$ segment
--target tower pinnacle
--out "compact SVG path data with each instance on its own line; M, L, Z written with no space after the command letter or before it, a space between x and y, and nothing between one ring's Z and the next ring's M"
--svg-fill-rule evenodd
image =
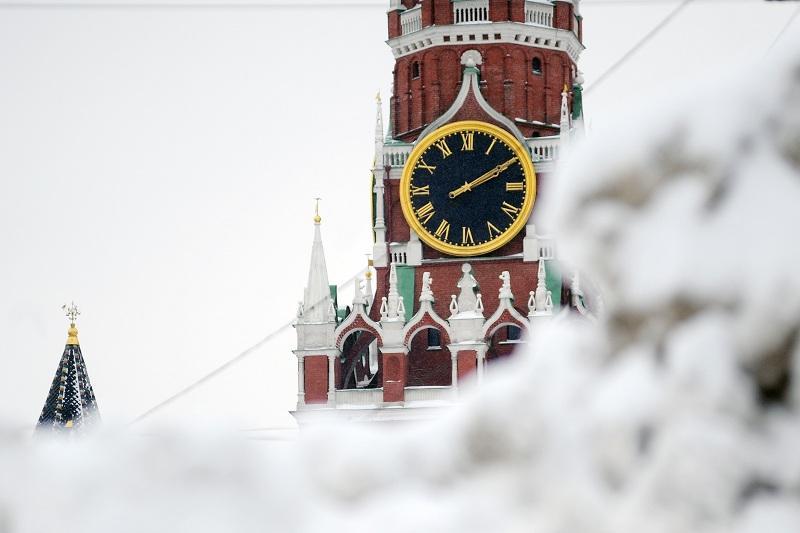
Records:
M66 345L37 425L37 430L48 429L60 430L65 429L76 429L98 418L97 407L95 398L82 355L77 336L77 330L75 322L80 313L74 302L69 305L61 306L70 322Z
M568 96L569 98L569 87L565 84L561 95L560 128L560 149L561 153L560 157L566 156L569 149L570 141L571 129L569 107Z
M376 95L376 104L377 108L376 113L376 117L374 147L374 157L373 168L381 168L383 165L384 130L382 111L382 101L379 91Z
M314 237L308 279L301 308L302 312L298 318L299 323L324 323L330 321L330 308L332 304L327 269L320 228L321 218L319 214L319 198L315 198Z
M68 307L65 303L62 307L70 321L70 327L68 331L67 345L80 345L77 337L78 333L75 322L80 313L80 312L73 301Z

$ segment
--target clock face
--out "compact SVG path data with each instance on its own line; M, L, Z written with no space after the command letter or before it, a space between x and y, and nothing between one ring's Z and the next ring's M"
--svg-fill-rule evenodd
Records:
M508 132L490 124L472 121L453 123L438 129L420 141L411 153L404 169L400 185L401 205L406 220L426 244L444 253L459 256L479 255L495 250L510 241L525 225L532 209L536 192L535 173L527 150Z

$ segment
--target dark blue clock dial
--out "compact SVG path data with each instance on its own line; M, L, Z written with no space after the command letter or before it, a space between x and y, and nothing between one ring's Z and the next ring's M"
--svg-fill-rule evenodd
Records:
M481 130L465 129L452 132L427 142L428 146L419 156L412 171L408 187L403 191L408 197L414 218L433 239L451 246L468 248L484 245L507 233L523 214L523 206L530 191L523 161L527 154L518 152L498 136Z

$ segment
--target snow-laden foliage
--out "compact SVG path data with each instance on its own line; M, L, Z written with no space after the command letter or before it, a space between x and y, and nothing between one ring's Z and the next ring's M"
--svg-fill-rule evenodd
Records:
M441 421L411 429L319 428L292 442L265 444L224 437L97 435L92 438L22 444L8 438L0 442L0 532L342 531L727 533L796 532L800 524L800 239L800 55L747 71L746 77L695 89L692 97L655 111L638 111L623 130L594 133L557 178L560 188L552 215L569 258L591 277L603 296L605 315L598 324L560 319L508 365L489 368L490 381Z

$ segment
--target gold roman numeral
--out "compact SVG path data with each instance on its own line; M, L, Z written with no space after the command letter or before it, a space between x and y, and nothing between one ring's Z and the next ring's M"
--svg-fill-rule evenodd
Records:
M524 189L524 182L507 182L506 185L506 191L508 192L523 191Z
M429 202L417 209L417 216L422 224L425 224L431 220L435 213L433 203Z
M515 219L517 214L520 212L520 208L512 205L504 201L501 208L513 221Z
M449 236L450 224L447 220L443 219L437 229L434 235L438 238L443 239L441 240L447 241Z
M496 236L501 234L501 231L490 222L487 221L487 226L489 234L489 239L491 240L492 239Z
M471 228L467 227L462 227L462 244L468 244L473 245L475 244L473 236L471 230Z
M412 185L410 193L411 196L424 196L422 195L428 196L430 193L430 185L428 185L417 187Z
M440 139L434 143L437 148L441 151L443 159L447 157L452 154L452 150L449 147L445 139Z
M420 168L428 170L431 174L433 174L437 167L428 165L424 160L424 158L420 157L419 162L416 168Z
M497 139L493 139L490 145L487 150L486 149L485 155L489 155L497 141Z
M474 132L463 132L459 135L461 135L462 142L462 146L461 151L472 151L474 146Z

